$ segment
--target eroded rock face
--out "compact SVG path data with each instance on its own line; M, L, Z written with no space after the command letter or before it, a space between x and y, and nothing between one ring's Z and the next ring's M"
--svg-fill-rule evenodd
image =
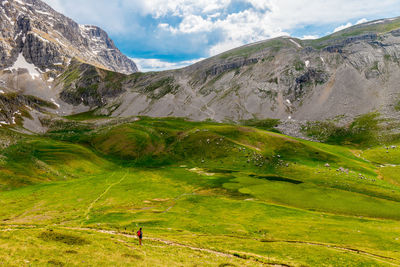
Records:
M398 28L399 18L362 24L319 40L306 41L288 37L272 39L232 50L179 70L137 75L127 78L124 92L102 108L106 112L111 106L118 107L108 114L115 116L145 115L152 116L181 116L197 120L212 119L219 121L235 121L254 118L276 118L292 121L323 120L343 116L350 119L362 114L377 110L387 116L399 116L394 106L400 99L398 81L400 77L400 32ZM166 91L162 80L169 76L168 88L175 89ZM167 92L159 97L155 98L159 91Z
M57 107L51 103L32 96L27 95L9 94L0 94L0 124L5 125L13 125L17 123L16 119L20 119L24 116L28 116L25 114L29 114L29 111L34 109L40 112L45 111L46 108L51 108L55 109Z
M125 90L122 85L123 81L127 76L121 74L103 70L87 64L83 64L77 61L73 61L66 71L62 76L63 82L64 80L63 87L64 87L60 93L60 99L69 104L77 106L82 104L93 108L105 106L113 98L122 94Z
M39 0L0 1L0 69L4 69L12 66L20 53L22 53L28 63L32 63L43 71L55 69L59 71L61 67L66 67L72 58L78 58L83 61L96 66L118 72L127 74L136 72L138 70L134 62L120 52L113 42L103 30L94 26L80 25L68 18L58 13L46 4Z

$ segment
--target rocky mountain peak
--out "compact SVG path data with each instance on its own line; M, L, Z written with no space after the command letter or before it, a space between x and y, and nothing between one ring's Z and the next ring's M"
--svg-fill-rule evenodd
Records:
M21 53L28 63L32 63L43 72L52 71L60 71L66 67L72 58L76 58L81 61L102 68L126 74L132 73L138 70L134 62L120 52L105 31L95 26L80 25L72 20L53 10L50 6L39 0L1 0L0 5L0 69L11 68Z

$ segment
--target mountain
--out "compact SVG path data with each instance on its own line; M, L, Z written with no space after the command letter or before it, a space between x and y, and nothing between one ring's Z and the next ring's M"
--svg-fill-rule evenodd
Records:
M105 49L113 44L100 29L89 26L79 26L38 1L1 1L1 28L0 108L0 265L9 266L345 266L400 266L400 175L400 134L385 135L388 128L399 129L400 19L387 19L359 25L317 40L307 41L289 37L272 39L238 48L179 70L148 73L134 72L134 64L128 72L106 56L118 55L122 61L125 56ZM306 135L324 142L314 142L278 133L298 134L291 127L302 127ZM138 247L135 232L143 226L144 235L143 246ZM164 118L168 116L179 116L191 118ZM161 116L156 118L137 115Z
M113 100L104 105L92 105L92 108L101 107L101 113L114 116L144 115L153 116L182 116L197 120L212 119L217 121L274 118L285 120L324 120L339 117L353 118L359 115L374 111L378 111L390 117L398 117L398 103L400 99L398 83L400 76L400 18L378 20L358 25L316 40L302 40L290 37L281 37L240 47L197 63L183 69L153 73L138 73L121 78L119 98L113 95ZM64 101L74 105L83 103L88 106L90 101L66 95L79 95L78 89L67 85L64 94Z
M65 116L90 111L94 114L113 117L145 116L162 117L170 116L201 120L210 119L218 122L275 119L280 119L279 130L292 135L301 136L300 131L307 121L330 121L345 126L361 115L374 112L385 118L399 120L400 102L398 83L400 76L400 18L384 19L357 25L316 40L302 40L290 37L280 37L240 47L212 57L182 69L159 72L139 73L133 62L120 53L104 31L94 26L81 26L53 10L39 0L2 1L1 50L3 69L0 73L0 121L7 125L19 120L17 114L29 113L33 117L19 115L22 126L32 131L44 131L41 117L45 113ZM26 99L35 99L34 103L27 103ZM18 98L7 94L16 93ZM39 107L37 101L46 105Z
M57 12L40 0L1 0L0 5L0 69L19 67L18 63L26 62L32 64L41 71L55 77L57 71L62 71L63 67L67 66L72 58L76 58L83 62L114 71L129 74L138 70L134 62L120 52L113 42L108 36L106 32L96 26L80 25L72 20ZM35 73L34 69L31 72Z

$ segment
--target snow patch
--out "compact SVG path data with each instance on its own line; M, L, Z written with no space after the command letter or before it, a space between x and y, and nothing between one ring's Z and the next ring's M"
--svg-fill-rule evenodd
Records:
M4 94L6 93L2 90L0 90L0 94Z
M324 59L325 58L321 57L320 58L323 63L325 63Z
M18 0L14 0L15 2L21 4L19 5L24 5L27 4L22 1Z
M6 69L6 70L10 70L27 69L32 79L39 78L40 76L40 74L36 69L35 65L27 62L22 53L20 53L16 61L12 67Z
M288 99L286 99L286 102L289 104L291 104L291 101Z
M4 15L6 18L10 23L10 24L14 25L14 21L12 21L10 17L9 18L5 12L4 11Z
M370 25L377 24L385 22L385 20L380 20L372 22L371 22L365 25Z
M50 99L53 104L55 104L59 109L60 107L60 105L52 98Z
M51 77L46 81L49 82L53 82L55 80L53 79L55 78Z
M310 63L309 59L308 61L307 59L305 62L306 67L309 67Z
M289 39L291 42L295 44L298 48L302 48L302 46L294 40L293 39Z
M52 14L51 13L38 10L35 10L37 13L48 16L52 16Z
M29 33L34 35L39 39L44 42L47 42L48 44L49 41L38 34L34 32L29 32ZM23 40L24 42L26 41L24 40ZM24 36L23 38L25 38Z

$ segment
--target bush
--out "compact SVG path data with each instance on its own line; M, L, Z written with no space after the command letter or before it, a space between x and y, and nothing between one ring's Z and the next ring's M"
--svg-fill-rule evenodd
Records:
M265 130L276 132L278 132L280 131L275 128L280 124L280 120L278 119L271 119L270 118L261 120L256 119L244 120L240 121L241 125L259 128Z
M365 146L379 143L379 132L383 129L378 125L381 121L379 118L380 113L367 113L369 114L362 115L353 120L351 124L344 126L338 126L334 123L330 121L320 122L322 121L307 122L302 128L303 133L317 140L331 144L346 145L354 145Z

